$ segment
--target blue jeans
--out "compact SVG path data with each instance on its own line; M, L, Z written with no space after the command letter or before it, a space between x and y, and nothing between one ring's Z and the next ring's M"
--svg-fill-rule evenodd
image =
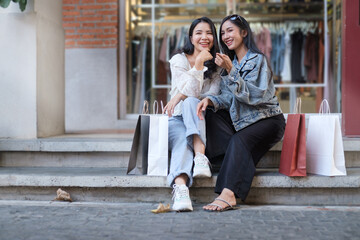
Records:
M169 118L169 149L171 153L170 164L170 171L167 180L169 185L172 186L174 183L175 178L182 174L186 174L188 177L187 186L190 187L193 181L192 176L192 170L194 154L193 143L193 135L199 135L204 144L206 143L205 128L205 120L200 120L196 114L196 110L197 104L201 101L198 99L193 97L189 97L184 100L182 107L182 115L176 116Z

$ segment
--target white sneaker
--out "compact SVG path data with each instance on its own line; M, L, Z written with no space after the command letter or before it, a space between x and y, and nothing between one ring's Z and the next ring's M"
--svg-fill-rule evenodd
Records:
M195 158L194 157L194 162L193 177L210 177L212 176L210 168L210 163L208 159L205 155L198 152L197 151Z
M191 201L189 194L189 190L187 186L183 184L184 185L178 185L174 184L173 187L173 198L174 202L172 208L172 210L177 211L193 211L193 209Z

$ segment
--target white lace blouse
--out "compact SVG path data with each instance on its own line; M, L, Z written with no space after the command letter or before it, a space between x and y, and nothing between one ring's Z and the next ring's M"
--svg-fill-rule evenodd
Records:
M213 74L213 78L211 79L208 78L204 79L204 73L207 69L206 65L202 70L198 70L194 67L191 66L185 54L184 53L180 53L175 55L169 60L170 64L171 74L171 88L170 95L172 99L176 94L181 93L189 97L195 97L201 99L209 95L219 95L221 77L220 79L220 71ZM182 100L176 105L173 116L182 115Z

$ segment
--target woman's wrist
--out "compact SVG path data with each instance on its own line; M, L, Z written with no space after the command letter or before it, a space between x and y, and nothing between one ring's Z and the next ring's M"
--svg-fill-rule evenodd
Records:
M226 69L226 70L228 73L229 75L232 69L232 64L230 67L229 65Z
M214 105L210 98L206 97L208 104L208 106L212 106L213 108Z
M195 68L198 70L203 70L204 66L204 62L200 60L196 60L195 63Z
M181 93L178 93L177 96L179 99L180 100L184 100L188 97L187 96Z

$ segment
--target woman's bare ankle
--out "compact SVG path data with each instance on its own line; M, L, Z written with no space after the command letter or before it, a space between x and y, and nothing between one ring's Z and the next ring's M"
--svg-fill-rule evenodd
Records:
M227 201L233 205L236 205L236 198L234 192L229 189L225 188L224 188L219 196L219 198L221 198Z
M199 153L205 154L205 146L201 139L198 135L194 135L193 140L193 145L195 153L197 152L201 152Z
M179 175L179 176L175 178L174 183L177 185L186 185L188 178L186 174L183 174Z

